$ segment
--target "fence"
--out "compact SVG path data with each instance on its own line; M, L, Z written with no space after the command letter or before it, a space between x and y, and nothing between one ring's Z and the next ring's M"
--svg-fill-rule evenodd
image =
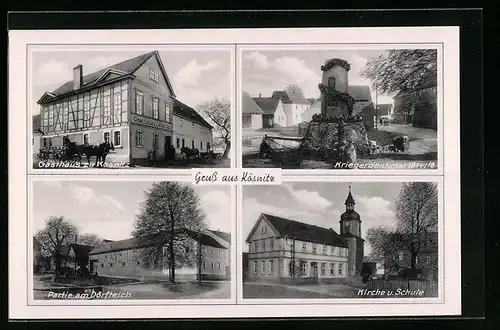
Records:
M391 291L396 292L398 289L403 290L409 290L413 291L422 290L423 292L423 297L438 297L438 288L437 281L406 280L390 280L376 279L372 279L368 281L367 286L368 290L377 290Z

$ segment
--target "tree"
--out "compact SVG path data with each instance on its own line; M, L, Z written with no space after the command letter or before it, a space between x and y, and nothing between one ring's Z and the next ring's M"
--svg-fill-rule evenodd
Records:
M367 231L367 240L371 248L370 258L384 263L384 268L388 269L397 270L401 268L399 257L399 251L406 251L410 257L410 270L416 270L416 258L421 250L429 241L432 237L432 233L437 231L438 213L437 188L436 184L428 182L413 182L409 183L404 183L400 192L394 205L396 217L396 228L376 227L372 228Z
M411 90L423 85L436 81L437 77L437 50L433 49L390 49L385 53L369 60L361 74L364 77L370 79L380 92L386 94L396 92L400 90Z
M427 182L411 182L409 183L404 183L396 201L395 207L397 222L397 231L401 236L402 244L410 254L411 269L415 269L415 261L418 254L428 241L431 233L437 231L438 215L438 209L437 186L435 183Z
M46 222L45 228L39 231L34 237L42 244L42 254L46 257L54 258L55 264L56 274L60 273L62 254L62 247L74 242L78 231L75 225L61 216L52 216L47 219Z
M223 142L225 147L224 152L222 157L227 158L229 154L231 146L231 112L230 105L229 101L225 100L214 100L203 103L197 108L208 117L215 125L215 132L218 136L218 139ZM218 141L214 141L215 146L221 143Z
M169 282L175 282L175 268L185 266L193 266L196 262L196 254L195 243L186 230L198 233L205 228L204 220L205 216L199 205L199 197L192 186L176 182L157 182L145 193L145 199L141 206L141 210L134 224L133 237L155 237L160 239L152 240L153 246L144 249L142 255L145 266L155 267L161 264L169 267Z
M287 86L286 86L284 90L287 92L300 95L304 95L302 88L296 84L291 84Z
M101 244L102 242L102 238L94 234L84 234L77 237L77 244L81 244L91 246L97 246Z

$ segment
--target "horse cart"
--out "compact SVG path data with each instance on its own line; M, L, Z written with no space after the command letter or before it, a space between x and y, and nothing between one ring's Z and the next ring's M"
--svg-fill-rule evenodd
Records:
M65 161L72 160L74 155L72 155L66 147L45 147L47 148L42 148L40 149L38 157L43 161L47 161L51 160L58 161Z

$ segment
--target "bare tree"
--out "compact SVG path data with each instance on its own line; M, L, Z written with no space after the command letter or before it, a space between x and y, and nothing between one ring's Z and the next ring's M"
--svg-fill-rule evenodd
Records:
M400 90L411 90L417 87L437 80L437 51L434 49L390 49L385 53L369 60L361 74L364 77L370 79L381 93L389 93L396 92Z
M193 266L196 261L195 241L188 235L186 230L200 232L205 226L204 220L205 216L199 206L199 197L192 186L176 182L164 182L153 183L152 188L145 192L145 199L141 206L141 210L134 225L135 229L133 233L134 237L153 237L160 238L153 241L154 245L143 250L142 255L146 266L168 265L170 282L175 282L175 268L185 266Z
M39 231L34 237L41 243L42 249L42 253L45 257L54 258L55 264L56 274L60 273L62 254L62 247L75 241L78 231L75 225L61 216L53 216L51 217L47 218L45 228Z
M296 84L291 84L287 86L286 86L284 90L287 92L300 95L304 95L302 88Z
M227 158L229 154L231 147L231 112L230 105L229 101L225 100L213 100L201 104L197 107L208 117L211 122L215 124L215 131L218 136L219 141L214 141L214 145L220 145L221 140L225 147L224 152L222 157Z
M98 235L92 234L85 234L78 236L77 241L76 243L90 246L97 246L101 244L102 242L102 237L101 239Z

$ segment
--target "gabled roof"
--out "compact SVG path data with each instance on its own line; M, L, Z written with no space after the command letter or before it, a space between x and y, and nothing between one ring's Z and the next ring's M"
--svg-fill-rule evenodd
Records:
M182 117L188 120L196 123L202 126L206 127L213 130L213 126L208 123L196 110L179 101L176 99L174 99L173 111L175 116L176 115Z
M249 114L263 114L264 112L250 96L247 92L243 91L242 92L242 103L241 101L242 107L242 113Z
M263 110L264 114L274 114L277 109L278 105L279 105L280 99L271 97L262 98L264 97L259 97L257 98L253 98L254 102Z
M208 230L212 233L217 236L221 238L225 241L229 243L231 243L231 234L229 233L216 230Z
M303 104L308 105L311 103L301 94L293 93L285 91L274 91L272 95L272 97L281 99L282 102L286 104Z
M391 107L392 109L392 104L378 104L377 107L378 108L377 113L380 116L389 115L390 113Z
M155 55L168 86L173 96L176 97L173 89L160 58L158 51L155 50L135 57L113 65L83 76L82 81L82 85L79 89L75 90L73 80L68 81L51 92L47 92L39 99L38 103L42 104L51 100L65 95L79 92L99 85L108 74L112 73L118 76L118 78L123 78L131 76L148 60Z
M298 240L335 246L347 247L347 242L345 242L343 238L332 229L325 228L280 217L264 213L262 213L261 217L269 222L270 225L283 237L293 238ZM253 231L248 235L247 241L253 233Z
M128 239L101 244L90 251L89 255L94 255L118 251L136 249L150 247L165 241L166 233L164 232L160 232L152 235ZM220 248L225 248L214 239L208 235L202 234L200 238L202 245ZM186 229L182 229L180 230L189 237L193 239L198 240L198 234L192 230Z
M372 100L369 86L348 86L348 94L352 96L356 102L363 101L370 101Z

